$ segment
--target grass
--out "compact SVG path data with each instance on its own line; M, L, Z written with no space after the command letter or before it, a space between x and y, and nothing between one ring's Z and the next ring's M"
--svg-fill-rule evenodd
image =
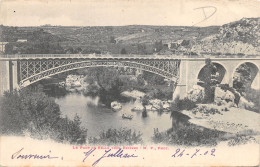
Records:
M111 129L111 128L106 131L101 132L98 138L94 137L90 137L89 139L89 143L91 144L95 144L114 145L130 145L142 143L143 141L141 137L142 135L140 132L136 133L136 132L130 129L125 128L115 129Z
M221 132L216 130L212 130L196 126L192 124L188 124L188 125L175 129L172 128L165 132L160 132L157 130L154 131L153 141L156 143L162 143L170 145L176 145L195 146L213 146L217 145L218 141L226 134L225 132Z
M251 143L251 142L255 143L259 143L260 142L256 140L254 136L259 134L251 130L247 130L234 134L223 132L217 130L213 130L201 127L191 124L185 124L187 125L176 129L171 128L165 132L159 132L157 128L154 131L153 141L156 143L162 143L170 145L196 146L216 146L219 142L226 141L228 146L234 146Z

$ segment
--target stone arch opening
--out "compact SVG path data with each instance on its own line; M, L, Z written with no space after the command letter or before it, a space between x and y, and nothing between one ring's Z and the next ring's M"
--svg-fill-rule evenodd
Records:
M226 72L226 70L224 66L219 63L215 62L212 62L213 68L210 73L211 73L212 78L214 78L215 79L217 83L222 83L223 80L225 76ZM208 79L207 76L209 72L207 72L208 68L207 70L206 64L199 72L198 76L197 77L198 81L197 83L198 85L202 85L204 83L209 81L205 81Z
M259 69L256 64L249 62L245 62L239 65L238 65L233 74L233 86L235 89L241 93L242 93L248 88L259 89Z

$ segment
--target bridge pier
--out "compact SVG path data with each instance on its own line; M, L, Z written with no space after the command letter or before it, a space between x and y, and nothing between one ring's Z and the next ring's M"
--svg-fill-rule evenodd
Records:
M179 99L183 99L189 90L192 89L193 85L196 85L198 80L198 75L200 71L204 66L205 65L205 61L198 60L194 59L193 60L189 59L182 59L181 64L180 62L179 76L179 80L176 88L173 94L173 99L174 99L178 96L181 98Z
M0 80L0 95L3 95L4 91L10 90L9 79L9 62L7 61L0 61L0 68L1 66L0 75L1 79Z
M187 71L187 62L185 61L181 61L179 69L179 79L175 89L173 93L173 100L179 96L181 100L182 99L183 99L187 91L187 80L186 82L187 76L186 78L187 74L186 75Z
M0 91L0 95L3 95L4 91L11 91L19 87L18 82L18 73L20 69L21 68L17 68L17 61L13 61L9 60L11 61L0 61L1 73L0 71L1 82Z

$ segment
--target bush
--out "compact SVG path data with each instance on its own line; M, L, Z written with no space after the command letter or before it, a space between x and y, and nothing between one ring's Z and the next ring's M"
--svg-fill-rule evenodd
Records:
M259 143L254 136L256 136L260 134L257 132L255 132L251 130L246 130L235 134L219 131L214 129L214 130L201 127L191 124L186 124L185 126L181 126L177 128L174 129L172 128L165 132L159 132L158 129L154 129L154 134L152 138L155 143L162 143L172 145L198 146L214 146L218 144L218 142L225 141L227 141L228 146L233 146L250 143L250 142Z
M213 108L209 106L203 105L200 106L196 108L192 109L192 113L194 114L198 113L198 112L206 115L207 116L210 114L214 115L214 114L218 113L216 114L221 114L221 113L217 108Z
M60 111L59 106L55 103L54 99L48 97L42 92L32 92L28 89L24 89L20 91L5 92L4 96L1 102L1 122L3 125L2 130L7 133L11 132L21 134L22 131L29 128L29 123L33 123L37 128L42 126L43 124L51 126L58 120L60 115Z
M122 129L108 129L107 131L103 131L99 136L99 138L94 138L96 137L89 138L89 143L93 144L97 144L114 145L130 145L142 143L142 139L141 137L142 135L139 131L138 135L135 131L130 130L132 129L120 128Z
M173 89L170 85L169 87L167 86L162 87L156 86L151 86L151 87L149 86L151 89L147 91L149 96L152 98L163 100L172 99Z
M78 116L75 116L74 120L70 120L67 118L62 118L61 115L59 106L55 103L54 99L47 96L42 92L35 92L28 88L25 88L19 91L5 92L4 96L1 100L1 117L0 115L1 132L5 134L22 135L28 134L32 137L40 139L44 139L49 138L53 139L59 142L65 142L76 143L80 144L85 143L85 130L80 128L80 120Z
M173 111L179 111L186 110L190 110L196 107L197 107L196 103L189 99L187 98L181 99L178 97L180 96L176 97L174 101L171 104L170 110Z
M254 111L260 113L260 90L256 90L251 88L247 89L246 88L245 97L246 99L253 102L254 104L253 112Z
M227 138L229 140L228 145L230 146L234 146L238 145L245 144L252 142L260 144L259 143L259 141L254 137L252 136L258 136L259 134L260 133L252 130L245 130L240 132L239 132L234 135Z
M253 136L249 136L238 134L236 136L231 139L228 143L229 146L235 146L245 144L252 142L256 142L255 143L257 142L255 138Z
M212 146L217 145L218 140L224 136L225 132L221 132L216 130L212 130L200 127L198 127L194 125L188 125L188 126L177 128L179 129L171 129L165 132L161 132L161 133L157 130L154 131L153 141L156 143L163 143L172 145L176 145L195 146Z

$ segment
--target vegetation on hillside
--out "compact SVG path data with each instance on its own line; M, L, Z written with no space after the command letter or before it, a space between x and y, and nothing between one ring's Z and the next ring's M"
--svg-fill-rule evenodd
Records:
M42 92L32 90L28 88L25 88L19 91L6 92L1 99L1 104L0 129L2 134L13 135L28 135L34 138L43 139L47 139L49 138L59 142L67 142L75 144L84 144L86 141L86 130L80 127L80 118L76 115L73 121L66 118L62 118L59 106L55 103L54 99L49 97Z
M130 73L118 68L97 67L93 68L90 68L86 70L78 70L75 72L82 75L86 75L86 81L88 85L85 91L83 92L85 95L98 96L100 97L100 101L107 106L110 106L111 102L116 100L121 101L126 101L127 99L121 95L122 92L127 91L138 90L143 92L147 94L151 98L155 98L163 100L167 100L172 98L173 90L173 85L170 81L165 81L163 77L153 74L149 72L144 72L136 76L134 70L128 75Z
M259 29L259 18L246 18L222 26L202 27L189 27L167 26L163 27L159 26L126 26L112 27L108 26L100 27L65 27L59 26L27 27L12 27L0 26L0 30L2 33L0 41L8 42L7 47L6 54L24 53L22 54L63 53L75 54L82 53L87 54L94 53L99 54L103 53L120 54L138 54L142 55L151 54L162 54L167 55L184 54L194 56L202 54L206 54L230 56L233 54L242 56L246 54L259 54L260 48L258 39L260 34ZM18 42L19 39L27 39L27 42ZM43 45L43 48L39 48L38 45ZM42 51L42 49L46 49L46 51Z
M232 54L238 55L242 56L246 54L252 54L254 55L259 54L260 50L259 40L260 34L260 28L259 24L260 18L244 18L238 21L229 23L224 25L220 27L218 32L216 34L212 34L209 36L201 40L197 40L195 45L192 46L192 52L196 52L197 53L199 52L212 53L229 56Z
M109 129L100 133L99 137L93 137L89 138L89 142L90 144L94 144L113 145L127 145L140 144L143 142L141 136L142 138L142 134L140 132L136 133L136 132L130 129L124 128L120 128L122 129Z
M163 143L173 145L197 146L215 146L226 133L215 130L213 130L207 129L190 124L187 125L176 129L169 129L168 131L164 132L159 132L157 128L154 132L153 141L156 143Z

